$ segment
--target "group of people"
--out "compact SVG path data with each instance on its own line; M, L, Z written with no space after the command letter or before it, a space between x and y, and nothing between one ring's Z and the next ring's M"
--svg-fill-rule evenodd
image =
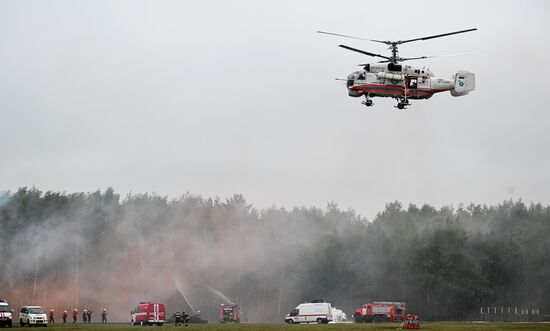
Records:
M185 323L185 326L189 326L188 325L190 318L190 317L185 311L179 312L178 310L175 314L175 326L178 326L183 324L181 323Z
M92 316L93 310L89 309L84 309L82 313L82 322L85 324L91 323ZM48 323L55 323L54 313L54 309L51 309L48 315ZM107 310L103 309L101 316L101 323L107 323ZM77 323L78 315L78 310L79 309L75 308L72 313L73 323ZM68 313L65 309L62 314L62 318L63 324L67 324Z

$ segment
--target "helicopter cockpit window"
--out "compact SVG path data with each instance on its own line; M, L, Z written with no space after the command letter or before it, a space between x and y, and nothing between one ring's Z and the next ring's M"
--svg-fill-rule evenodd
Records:
M409 82L409 88L417 88L417 79L415 78L416 79L411 79Z
M358 80L365 80L365 75L364 73L360 73L357 77Z

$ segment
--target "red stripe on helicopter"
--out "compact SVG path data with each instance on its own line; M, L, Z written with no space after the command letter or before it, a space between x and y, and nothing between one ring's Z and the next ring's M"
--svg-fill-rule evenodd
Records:
M352 87L353 90L357 90L363 92L370 92L386 94L400 94L400 95L404 94L405 89L401 86L389 85L365 84L367 85L363 85ZM406 89L407 95L415 94L417 95L421 94L424 95L431 95L435 93L442 92L448 90L435 89L431 89L427 88L417 89L410 88Z

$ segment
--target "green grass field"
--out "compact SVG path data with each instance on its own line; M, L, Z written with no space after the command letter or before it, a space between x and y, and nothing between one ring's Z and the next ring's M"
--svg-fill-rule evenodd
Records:
M357 330L400 330L399 325L387 323L380 324L337 324L321 325L311 324L297 325L275 324L191 324L187 327L183 326L165 325L161 327L152 326L146 327L146 330L155 331L155 330L162 331L181 329L181 331L244 331L256 331L263 330L274 331L278 330L291 331L297 330L302 331L319 331L336 330L340 331ZM550 323L473 323L451 322L439 322L435 323L423 323L420 330L443 330L447 331L464 330L506 330L510 331L519 330L550 330ZM60 325L48 325L47 330L66 331L82 331L86 330L93 331L139 331L144 329L144 327L136 326L132 326L125 324L108 324L104 325L98 324L76 324ZM14 325L15 329L23 329L17 325ZM25 329L31 329L26 326Z

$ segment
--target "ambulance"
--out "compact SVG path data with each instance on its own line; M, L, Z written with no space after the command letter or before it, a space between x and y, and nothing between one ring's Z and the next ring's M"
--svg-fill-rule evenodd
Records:
M5 300L0 299L0 326L7 326L11 328L12 326L12 317L13 311Z
M304 303L300 304L289 313L285 318L285 322L289 324L300 323L310 323L325 324L330 322L333 320L332 313L332 308L330 303L324 302L313 302L309 303Z

